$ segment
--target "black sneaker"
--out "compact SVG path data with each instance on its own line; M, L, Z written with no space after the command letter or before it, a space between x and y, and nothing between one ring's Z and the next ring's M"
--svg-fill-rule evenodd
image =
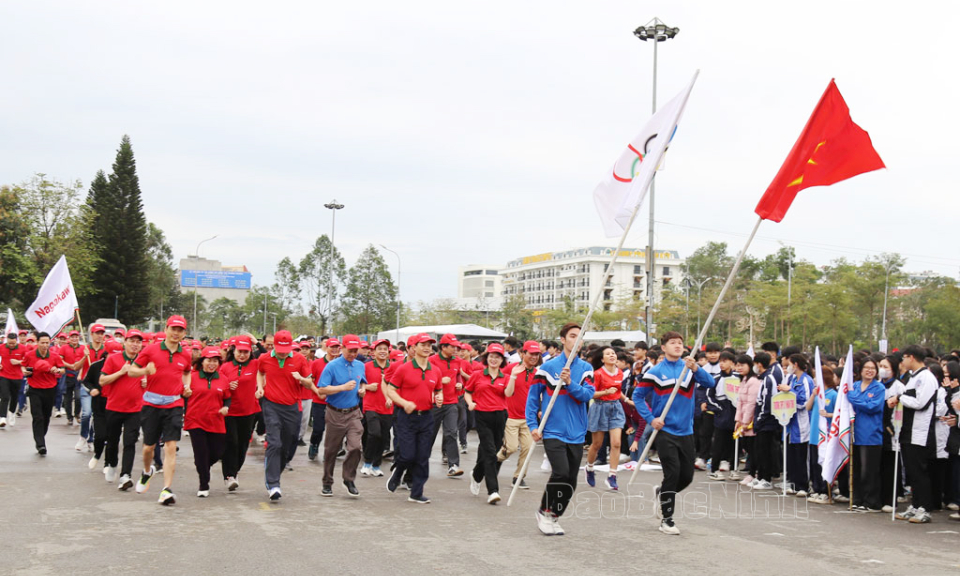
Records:
M394 451L392 450L388 450L382 453L382 459L393 459L394 455Z
M394 469L387 481L387 488L389 492L394 493L400 485L400 476L397 469Z
M519 484L519 489L529 489L529 485L526 483L524 479L520 479ZM512 483L515 485L517 484L517 480L518 479L514 478Z
M424 496L417 497L411 496L409 498L408 496L408 501L420 504L428 504L430 503L430 499Z
M333 495L332 489L332 485L323 485L321 492L321 496L328 497L332 497Z
M355 497L359 496L359 492L355 485L354 481L349 481L343 480L343 484L347 489L351 497Z
M39 446L38 448L37 446L37 450L39 454L40 455L45 455L47 454L47 450L45 446Z
M310 444L308 451L308 459L312 461L316 459L318 455L319 446L315 444Z
M337 454L337 458L340 458L345 456L346 454L346 450L341 448Z
M307 444L301 439L299 439L297 443L297 446L300 447L305 447Z

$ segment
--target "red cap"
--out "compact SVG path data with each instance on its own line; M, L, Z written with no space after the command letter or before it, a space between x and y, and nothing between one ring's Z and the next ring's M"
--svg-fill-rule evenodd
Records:
M403 352L399 350L393 350L390 354L389 359L395 361L403 358L404 356Z
M425 342L430 343L434 343L437 341L427 333L421 333L412 337L414 345Z
M274 336L274 349L280 353L288 353L291 351L293 342L292 334L287 330L280 330Z
M440 339L439 343L441 346L446 345L452 345L456 346L458 343L455 335L447 333L443 335Z
M220 351L217 347L213 346L208 346L202 350L201 355L202 358L220 358Z
M230 345L231 345L230 340L222 340L220 344L220 349L229 349Z
M34 334L30 333L28 333L26 337L26 341L36 341L36 337Z
M238 337L236 341L236 346L235 351L252 351L252 345L248 338Z
M302 349L312 349L312 345L311 344L308 340L304 339L300 341L301 350Z
M470 344L462 343L461 344L461 349L463 350L472 351L473 349L471 345Z
M105 328L102 324L96 323L90 326L90 333L93 334L91 333L106 332Z
M153 336L155 341L157 342L165 340L165 332L155 332Z
M73 330L69 332L69 336L80 336L80 332L76 330ZM63 333L59 334L62 335Z
M505 353L503 346L499 343L494 342L488 345L486 349L486 354L495 353L499 354L504 357Z
M353 334L348 334L343 337L343 345L346 349L355 350L361 348L361 344L360 340L358 336Z
M135 329L131 329L125 333L125 338L129 338L136 337L140 338L142 340L144 339L144 335L139 330Z
M125 335L125 331L121 328L117 328L114 332L115 335L119 334L119 335L123 336Z
M293 351L297 351L297 352L301 351L301 344L298 342L293 342L291 348Z
M337 347L341 346L341 342L338 339L334 338L328 338L330 339L326 340L325 345L327 348L332 347Z
M27 330L23 329L22 329L18 331L18 335L25 335L29 332Z
M525 352L537 354L541 353L540 346L538 342L532 340L524 342L522 349Z
M168 318L166 325L168 327L180 327L186 330L187 326L187 320L182 316L177 315L173 315Z
M362 340L360 341L361 349L362 349L371 347L367 340Z
M56 338L66 338L67 336L65 333L61 332L59 332L56 336Z
M388 346L388 350L391 346L391 342L387 339L379 339L374 342L372 346L373 349L376 349L379 345L384 344Z
M406 343L408 349L410 348L416 344L416 339L418 335L413 335L409 337L408 338Z

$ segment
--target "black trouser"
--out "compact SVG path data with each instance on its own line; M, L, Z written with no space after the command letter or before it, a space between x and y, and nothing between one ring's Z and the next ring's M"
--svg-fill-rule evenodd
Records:
M404 472L410 471L410 485L411 497L416 498L422 497L424 486L429 477L429 459L432 446L433 418L429 411L415 412L409 415L403 410L396 411L395 430L397 446L394 462L394 474L403 476Z
M853 506L861 505L874 510L882 508L881 481L882 476L881 461L882 445L865 446L853 445L853 469L854 475Z
M755 451L755 436L741 436L739 444L740 448L747 454L746 463L746 472L750 475L756 477L757 473ZM737 464L739 471L739 461Z
M80 394L78 388L77 373L72 374L68 372L64 377L65 385L65 389L62 406L64 407L68 420L72 420L75 413L78 420L81 415Z
M931 492L931 508L926 508L927 511L939 511L943 509L943 505L945 492L949 484L949 461L945 458L930 458L928 461L928 468L930 472Z
M0 377L0 418L6 418L8 412L16 412L16 406L20 389L22 382L22 378L13 379Z
M776 468L778 431L774 430L770 431L758 431L755 437L754 444L755 448L753 456L756 461L757 477L761 480L770 481Z
M694 475L695 441L693 435L683 436L672 435L661 430L657 435L655 442L663 472L663 482L660 489L660 505L664 518L672 518L675 509L676 495L691 483Z
M105 417L107 432L107 437L105 449L105 466L117 467L118 462L119 444L122 436L123 444L123 454L120 475L131 475L136 452L136 445L139 434L140 424L140 412L123 413L108 410Z
M812 492L818 494L825 494L829 495L829 488L822 476L822 468L818 461L819 453L819 449L818 444L811 442L808 449L809 459L809 469L811 488Z
M364 415L366 426L366 442L363 453L364 463L376 467L381 466L383 452L388 449L390 442L390 434L393 418L393 414L381 414L377 413L372 410L368 410Z
M312 404L311 411L313 422L312 430L310 438L310 445L319 446L323 438L325 427L326 404L320 404L314 401Z
M476 411L477 432L479 440L476 464L472 473L473 479L478 483L485 479L488 494L499 492L498 475L501 464L498 460L497 453L502 445L507 416L507 410L497 411Z
M91 406L92 422L94 434L94 450L95 458L99 460L103 454L108 438L108 429L106 409L106 399L100 394L91 397Z
M199 428L189 430L194 454L194 462L199 478L199 490L209 490L210 476L210 469L213 464L220 460L224 450L226 434L209 432Z
M890 449L883 449L881 457L881 498L884 505L888 505L896 507L896 499L894 496L894 483L896 483L896 497L900 497L904 495L903 477L903 465L902 458L899 464L896 464L896 478L894 478L895 461L901 456L898 452Z
M468 415L469 411L467 407L466 401L464 396L460 396L457 403L458 413L458 423L459 441L460 445L465 447L467 443L467 431Z
M244 463L253 430L256 424L259 413L243 416L225 416L225 422L226 432L224 453L222 459L222 470L224 479L237 476Z
M929 511L932 505L930 476L928 470L928 461L931 450L925 446L919 446L908 443L901 445L903 463L906 474L906 483L912 487L912 505L916 508L922 507Z
M788 443L786 447L787 453L787 482L793 484L795 491L808 490L809 484L807 456L808 457L809 446L807 442L800 443Z
M56 388L35 388L31 387L27 394L29 402L32 421L32 427L35 444L38 449L45 446L45 436L48 430L54 403L56 392Z
M255 430L258 436L263 436L265 433L265 424L262 410L256 414L256 426ZM262 405L262 398L261 400L261 407Z
M579 468L583 455L583 444L579 442L568 444L559 439L549 438L543 438L543 444L545 453L551 465L551 473L541 500L541 511L554 513L558 516L562 516L566 510L576 488L579 474Z
M726 461L731 464L731 470L736 470L738 463L733 453L734 447L733 430L721 429L715 427L712 440L711 467L711 471L715 472L719 470L722 461Z
M457 404L445 404L438 408L435 405L432 409L434 420L434 428L433 443L436 444L436 438L442 427L443 433L441 444L441 454L447 457L447 465L451 467L455 466L459 466L460 462L458 444L458 428L459 424L458 420L459 416Z
M712 446L712 440L714 432L714 415L703 411L701 421L698 432L697 452L696 457L705 461L710 458Z

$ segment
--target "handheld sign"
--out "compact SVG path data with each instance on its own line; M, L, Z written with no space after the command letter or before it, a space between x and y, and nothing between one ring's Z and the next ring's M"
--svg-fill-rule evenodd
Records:
M733 376L722 378L721 384L722 383L724 392L727 397L735 406L738 404L739 390L741 383L740 378Z
M903 405L900 401L895 408L892 413L892 418L891 418L895 436L899 436L899 434L903 424Z
M796 399L796 395L791 392L780 392L772 397L772 414L782 426L786 426L797 410Z

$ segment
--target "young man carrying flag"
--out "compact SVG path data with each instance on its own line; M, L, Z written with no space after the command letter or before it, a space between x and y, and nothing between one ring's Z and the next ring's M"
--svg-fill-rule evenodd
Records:
M664 476L662 485L657 490L658 514L662 519L659 530L665 534L676 535L680 533L673 519L677 494L689 485L693 479L696 454L693 432L693 419L695 399L695 382L705 388L714 388L717 382L707 371L698 366L692 355L680 360L684 351L683 336L676 332L667 332L661 338L661 346L664 353L664 359L644 374L633 395L633 401L642 418L659 431L656 438L655 447L660 458ZM676 385L680 388L665 419L661 416L671 392ZM685 366L687 370L682 382L678 381Z

